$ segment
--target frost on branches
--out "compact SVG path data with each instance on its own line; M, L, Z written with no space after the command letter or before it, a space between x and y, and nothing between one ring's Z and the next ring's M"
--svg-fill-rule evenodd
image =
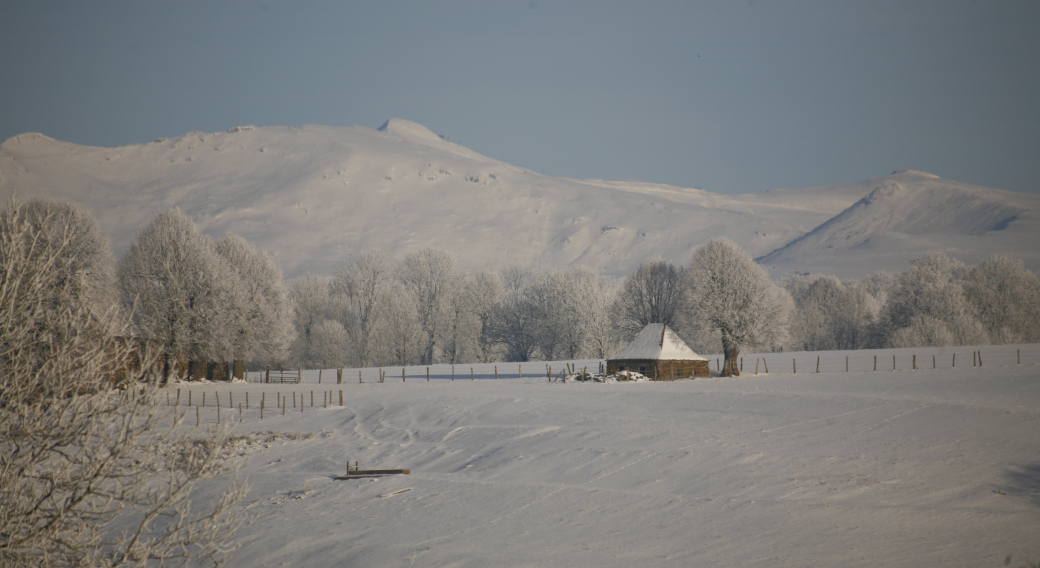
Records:
M755 346L771 347L782 345L786 339L789 319L793 309L791 297L784 289L770 281L766 272L732 241L722 238L709 241L695 252L690 266L686 273L689 302L692 319L711 330L719 333L725 358L722 376L736 376L740 375L737 358L741 348Z
M193 485L219 468L211 445L197 444L172 415L160 406L154 355L133 350L126 323L113 305L91 291L103 274L90 272L108 252L91 239L90 218L63 205L33 204L25 207L13 203L0 214L0 563L4 567L182 565L203 557L217 563L235 545L231 535L244 520L236 507L246 487L236 482L210 507L189 507ZM121 531L111 528L118 519Z

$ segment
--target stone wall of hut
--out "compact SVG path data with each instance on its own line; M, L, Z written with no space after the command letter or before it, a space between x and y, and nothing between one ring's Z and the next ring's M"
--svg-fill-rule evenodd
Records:
M623 370L638 372L654 380L674 380L683 378L704 377L711 376L708 361L674 360L607 360L607 374L611 375Z

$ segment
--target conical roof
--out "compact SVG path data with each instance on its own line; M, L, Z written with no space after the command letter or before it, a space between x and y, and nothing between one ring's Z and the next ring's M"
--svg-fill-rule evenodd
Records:
M649 324L641 330L628 346L608 360L696 360L703 361L707 360L694 352L689 346L664 324L658 323Z

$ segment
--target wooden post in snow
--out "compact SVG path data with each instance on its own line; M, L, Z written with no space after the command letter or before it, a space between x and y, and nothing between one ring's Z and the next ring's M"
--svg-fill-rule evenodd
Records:
M342 372L342 368L337 368L337 384L342 384L342 377L343 373Z
M820 357L818 354L816 369L816 373L819 373L820 371Z

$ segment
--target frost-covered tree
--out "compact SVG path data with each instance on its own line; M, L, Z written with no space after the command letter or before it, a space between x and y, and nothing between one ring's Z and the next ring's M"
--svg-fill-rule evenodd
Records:
M999 338L1001 342L1040 342L1040 277L1026 269L1021 261L1001 254L970 269L966 275L963 285L964 295L978 315L979 319L988 330L995 340Z
M782 285L791 294L796 306L791 322L791 342L797 349L818 350L858 349L867 347L873 322L879 308L874 298L867 293L865 287L854 284L846 285L833 276L818 275L793 277L785 280Z
M794 307L790 295L781 287L771 282L765 270L737 245L728 239L720 238L711 240L695 251L685 277L692 320L719 334L725 359L722 376L739 376L737 358L742 348L753 346L781 346L787 337L789 317Z
M633 337L647 325L651 323L663 323L674 330L681 329L683 322L681 316L685 297L683 291L683 269L663 260L658 259L642 262L636 270L625 278L619 295L616 311L620 330L627 340Z
M299 366L309 368L321 365L321 357L314 352L313 333L322 322L335 318L337 310L330 295L330 278L312 275L306 275L291 286L289 290L289 297L294 310L294 317L296 337L291 346L291 360Z
M967 269L963 264L940 253L934 253L911 261L911 269L898 277L888 296L888 301L882 313L882 331L890 346L895 333L900 330L899 343L920 346L933 346L940 339L945 343L955 345L982 345L990 343L988 333L977 317L974 309L965 298L962 285ZM914 333L914 330L922 330L922 322L941 322L949 334ZM953 337L950 342L946 337Z
M481 322L476 311L478 298L474 296L476 281L475 277L470 275L460 275L456 290L450 294L446 303L446 321L442 333L443 338L441 342L444 362L454 364L475 360L477 352L477 345Z
M113 285L113 272L114 258L111 253L109 240L100 229L95 219L70 202L45 199L34 199L23 205L21 211L25 221L31 229L34 241L34 254L43 256L52 255L60 259L64 271L61 285L66 293L65 301L75 301L103 312L117 300Z
M378 324L378 319L383 312L382 304L385 300L386 289L391 277L391 263L385 254L375 251L369 251L348 257L335 271L335 276L331 283L331 295L340 297L345 311L344 325L350 338L350 363L356 367L368 366L372 360L371 337Z
M379 349L376 355L379 364L396 365L407 365L424 364L424 358L428 344L427 334L423 329L417 307L418 303L412 296L413 292L399 282L394 281L388 285L386 301L381 304L382 312L376 334Z
M479 327L477 334L475 349L475 361L484 363L493 361L497 359L496 342L492 335L491 323L496 307L502 298L502 281L497 273L485 270L476 274L469 281L466 291L466 296L471 306L471 310L478 322Z
M137 334L160 344L166 357L165 378L174 359L188 358L190 368L193 363L210 360L227 360L232 354L231 342L224 326L226 319L224 308L229 302L230 282L226 272L222 270L212 239L201 234L191 220L178 210L164 210L155 215L149 225L137 237L117 266L117 273L123 305L132 316Z
M585 267L549 271L533 288L532 296L538 307L536 312L539 319L539 347L541 355L546 359L575 358L589 357L609 349L607 338L613 334L609 320L610 303L613 298L608 284L592 269Z
M226 315L224 322L231 346L234 359L243 361L253 357L265 360L283 360L294 337L293 309L282 281L282 273L269 256L258 251L242 238L234 235L230 235L216 243L216 251L220 258L222 270L231 272L229 301L224 307Z
M310 345L311 359L312 364L320 368L337 368L342 366L344 356L347 352L347 347L349 336L341 323L334 320L324 320L312 329Z
M407 256L398 268L396 273L397 279L409 293L414 302L420 325L425 335L425 344L420 360L421 364L433 364L439 348L438 342L446 322L446 309L448 300L451 294L456 293L461 275L454 255L431 248L425 248Z
M234 508L244 495L244 486L235 484L214 503L190 506L191 489L198 480L213 476L216 465L212 444L197 444L160 402L154 358L148 351L136 351L126 322L115 309L100 311L90 306L81 283L92 278L90 256L80 258L81 236L59 215L32 218L23 207L13 204L0 214L0 565L7 567L172 565L207 559L216 562L235 545L231 538L242 519ZM124 532L113 532L112 524L119 516Z

